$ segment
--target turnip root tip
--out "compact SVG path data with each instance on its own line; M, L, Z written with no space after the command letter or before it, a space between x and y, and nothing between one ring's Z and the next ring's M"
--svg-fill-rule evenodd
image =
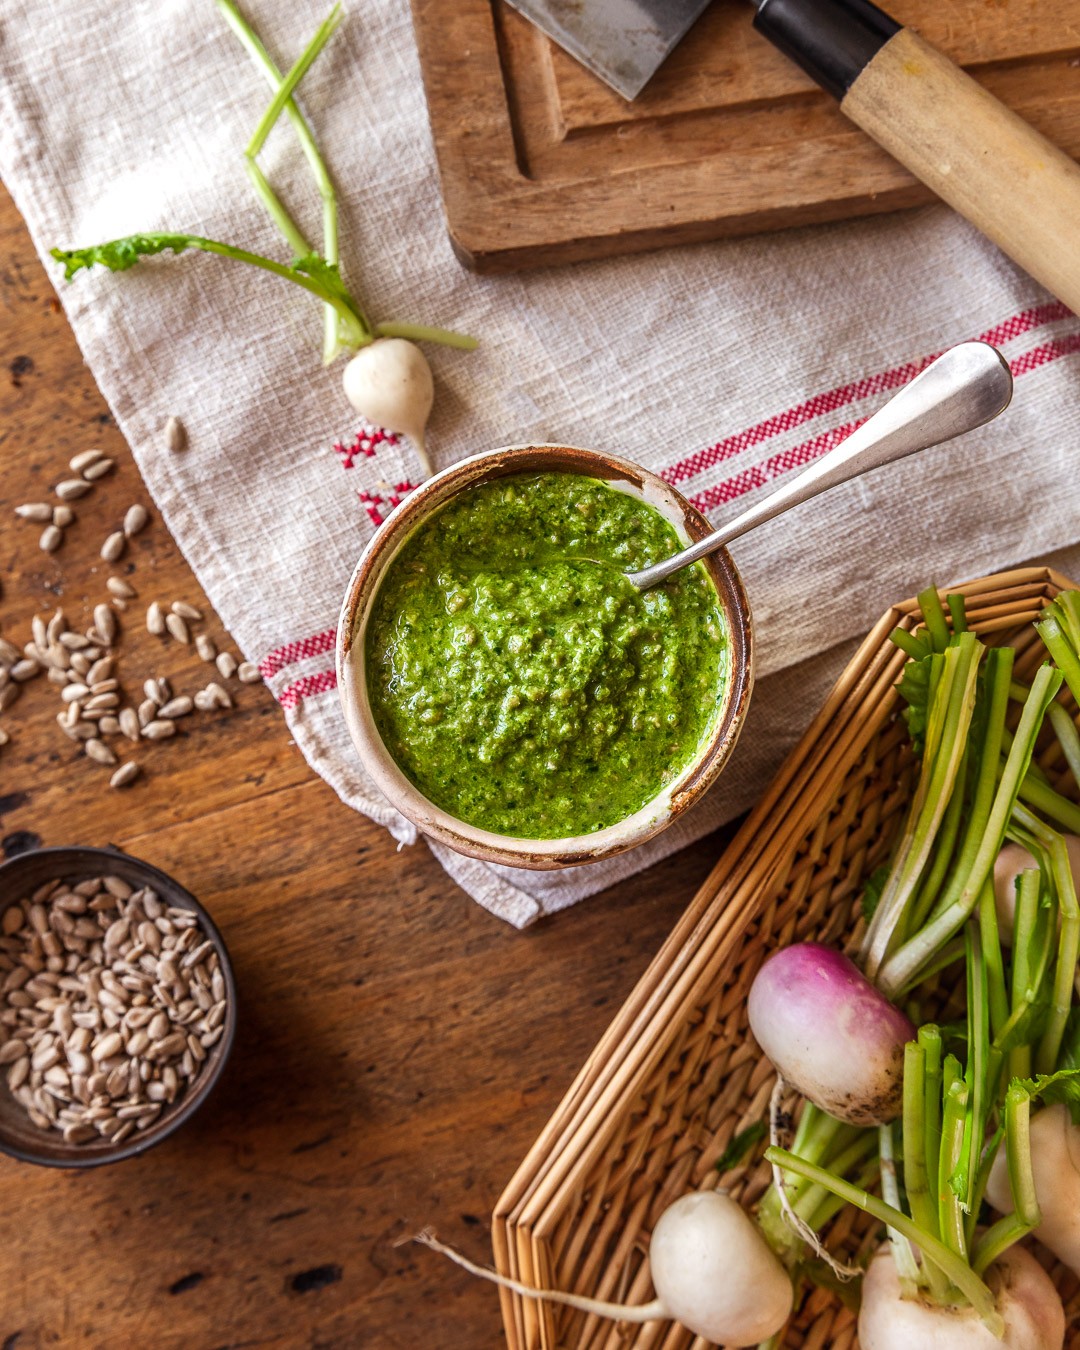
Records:
M883 1124L895 1118L901 1107L904 1045L916 1036L914 1025L871 984L845 955L820 944L807 942L779 950L764 963L751 986L747 1007L751 1032L782 1078L820 1109L841 1120L860 1125Z
M425 444L425 430L434 400L434 383L430 367L422 352L414 343L403 338L380 338L359 350L348 362L343 371L343 390L354 409L373 425L409 437L421 460L425 476L430 476L432 471Z
M1064 1310L1053 1283L1036 1258L1020 1246L1009 1247L986 1273L1001 1321L997 1336L970 1306L942 1307L923 1297L904 1297L889 1243L879 1248L864 1278L858 1326L860 1350L984 1350L1062 1350L1065 1330Z

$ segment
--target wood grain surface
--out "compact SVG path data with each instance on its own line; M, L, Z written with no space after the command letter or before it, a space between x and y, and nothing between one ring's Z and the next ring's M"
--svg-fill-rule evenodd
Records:
M483 1350L503 1344L496 1293L432 1254L393 1241L426 1223L482 1261L490 1258L489 1217L494 1202L583 1061L716 858L722 839L715 835L612 891L521 934L484 912L450 882L422 845L398 853L388 835L348 808L306 766L264 686L238 686L236 711L188 718L174 740L136 749L145 777L124 792L107 788L108 770L88 761L56 728L57 690L40 678L0 720L13 739L0 753L0 838L5 853L41 843L117 844L171 872L209 907L230 945L240 993L238 1042L219 1089L192 1123L141 1159L82 1173L55 1172L0 1158L4 1242L0 1243L0 1347L202 1350L231 1347L423 1347L427 1350ZM149 500L8 196L0 191L0 634L25 642L31 616L60 606L84 628L105 591L99 545L131 502ZM190 650L148 636L141 620L149 599L184 599L207 611L207 630L227 642L179 551L156 518L117 568L140 592L126 619L119 674L133 696L146 675L167 674L181 692L199 688L209 671ZM94 445L117 457L119 469L83 502L58 554L41 553L36 528L12 515L20 501L48 500L71 455Z
M930 201L934 194L841 114L835 102L754 30L745 0L714 0L633 104L621 99L502 0L411 0L449 233L461 260L481 272L499 272L881 212ZM1080 33L1074 0L892 0L886 7L899 22L909 24L1073 158L1080 157Z

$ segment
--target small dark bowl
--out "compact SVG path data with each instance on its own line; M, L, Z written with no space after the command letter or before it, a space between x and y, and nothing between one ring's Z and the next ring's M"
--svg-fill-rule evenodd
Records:
M165 904L194 911L207 938L213 941L226 987L226 1009L223 1035L209 1051L195 1082L144 1131L136 1131L117 1146L105 1138L83 1144L67 1144L58 1131L37 1129L0 1078L0 1150L22 1161L63 1168L92 1167L139 1155L169 1136L197 1111L217 1082L232 1048L236 1027L236 990L230 959L223 939L207 912L189 892L160 870L115 848L76 847L49 847L24 853L0 865L0 913L49 881L58 879L83 880L102 875L115 875L136 888L151 886Z

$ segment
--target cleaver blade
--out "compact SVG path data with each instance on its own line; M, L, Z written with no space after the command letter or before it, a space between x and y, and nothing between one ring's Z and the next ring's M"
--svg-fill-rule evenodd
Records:
M511 6L541 29L548 37L628 101L634 99L705 8L710 0L508 0Z

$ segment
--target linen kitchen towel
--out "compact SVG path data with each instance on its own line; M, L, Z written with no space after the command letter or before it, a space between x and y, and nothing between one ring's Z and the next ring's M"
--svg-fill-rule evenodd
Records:
M437 848L444 867L479 902L519 926L603 888L747 807L810 716L858 636L893 599L1065 547L1080 539L1075 489L1080 438L1080 322L945 208L509 277L477 278L458 266L446 236L406 0L354 0L339 32L304 80L299 96L338 187L344 272L376 319L417 320L478 334L477 353L428 348L438 387L428 443L436 466L495 445L552 441L612 450L658 470L718 522L834 444L941 348L977 335L1001 345L1018 379L1014 407L989 428L838 490L742 540L734 550L755 611L759 684L739 749L716 789L693 813L649 845L613 861L555 875L479 865ZM415 831L380 799L360 769L339 713L333 668L334 625L346 581L372 530L419 477L419 460L408 442L356 421L340 393L340 369L319 366L320 305L276 278L203 254L154 259L121 276L97 271L64 285L47 251L155 229L187 230L288 258L242 172L241 151L268 102L267 88L210 1L0 0L0 172L23 214L87 358L168 526L245 655L258 663L308 761L346 801L410 844ZM245 0L247 13L282 69L292 64L322 18L327 0ZM281 123L260 162L311 238L319 236L318 202L290 127ZM191 444L183 455L163 451L162 427L171 414L183 418Z

